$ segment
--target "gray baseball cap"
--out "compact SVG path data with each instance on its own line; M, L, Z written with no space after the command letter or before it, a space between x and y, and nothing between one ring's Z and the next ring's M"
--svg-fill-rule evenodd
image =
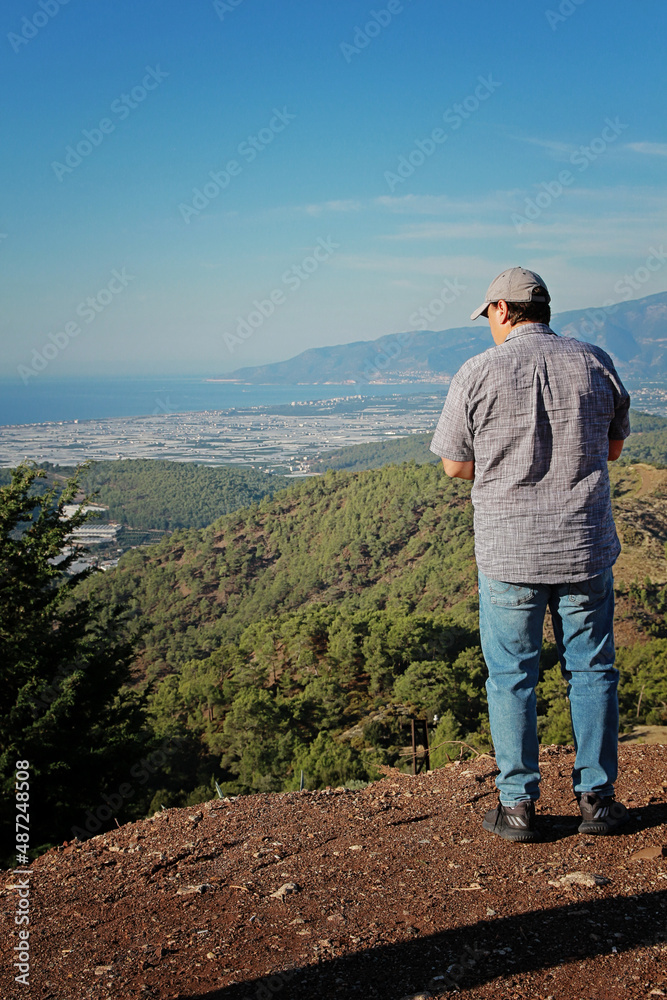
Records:
M481 316L487 316L489 305L502 299L508 302L535 302L546 303L550 302L550 297L544 281L537 273L521 267L514 267L504 271L494 279L487 290L484 303L472 313L470 319L474 320Z

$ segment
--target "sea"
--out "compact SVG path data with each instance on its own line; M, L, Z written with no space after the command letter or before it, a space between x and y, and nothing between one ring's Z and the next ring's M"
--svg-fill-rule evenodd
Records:
M314 400L328 400L337 398L435 395L445 399L446 387L443 383L417 382L382 384L254 385L220 381L209 381L200 377L127 377L51 379L36 377L24 385L18 380L0 380L0 426L129 417L156 414L196 412L267 406Z

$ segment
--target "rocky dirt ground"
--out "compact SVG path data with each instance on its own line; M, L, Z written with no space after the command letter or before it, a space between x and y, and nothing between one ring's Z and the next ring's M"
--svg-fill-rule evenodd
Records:
M494 758L485 755L413 777L391 770L383 779L359 791L332 789L214 800L199 807L169 810L106 834L49 851L32 864L30 900L30 987L14 983L10 957L16 941L17 877L4 872L0 903L4 926L1 994L4 1000L80 1000L84 998L143 998L292 1000L425 997L562 1000L667 997L667 758L666 745L621 745L618 793L633 816L623 836L579 836L570 783L573 748L548 746L542 750L541 844L511 844L481 830L482 813L495 803Z

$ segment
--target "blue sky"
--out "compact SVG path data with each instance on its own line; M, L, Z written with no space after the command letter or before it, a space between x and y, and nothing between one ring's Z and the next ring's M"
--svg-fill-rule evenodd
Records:
M492 277L505 267L521 263L544 275L557 312L619 300L618 281L640 268L666 235L665 42L667 12L661 0L632 5L620 0L475 0L447 3L430 0L141 0L12 0L0 13L0 83L4 97L0 262L4 279L0 376L16 378L29 367L42 378L84 375L223 374L238 367L289 357L308 347L367 339L420 326L439 329L466 324ZM667 289L667 267L659 267L635 297ZM432 323L414 315L436 301Z

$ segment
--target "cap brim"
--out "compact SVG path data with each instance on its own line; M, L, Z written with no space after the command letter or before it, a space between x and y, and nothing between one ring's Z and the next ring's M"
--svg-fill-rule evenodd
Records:
M471 320L475 320L481 316L488 316L488 308L491 302L484 302L481 306L472 313L470 317Z

